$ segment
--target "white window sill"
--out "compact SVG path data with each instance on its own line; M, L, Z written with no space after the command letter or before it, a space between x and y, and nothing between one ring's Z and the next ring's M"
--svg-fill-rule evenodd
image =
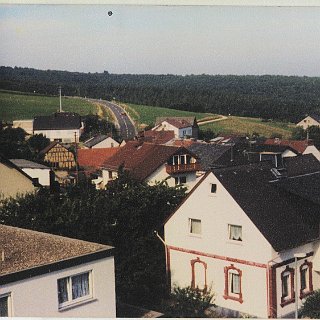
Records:
M72 301L69 303L64 303L64 305L63 306L59 306L58 309L59 312L67 311L68 310L82 305L96 301L97 301L97 298L89 297L88 298L78 301Z
M227 240L226 243L229 244L238 245L242 246L243 245L243 241L231 240Z
M198 238L202 238L202 235L200 234L195 234L189 233L188 235L191 237Z

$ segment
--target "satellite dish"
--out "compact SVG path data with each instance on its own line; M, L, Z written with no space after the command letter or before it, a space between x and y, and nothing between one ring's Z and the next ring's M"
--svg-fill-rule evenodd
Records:
M112 11L108 11L108 16L112 16L113 14L113 12Z

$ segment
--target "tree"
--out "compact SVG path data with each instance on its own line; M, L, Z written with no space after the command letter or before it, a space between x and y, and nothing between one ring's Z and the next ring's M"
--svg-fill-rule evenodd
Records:
M320 290L316 290L312 295L308 296L299 311L299 317L305 318L320 319Z
M211 289L204 291L193 289L189 286L184 288L179 287L175 287L171 295L172 303L165 309L165 317L183 317L188 318L190 317L195 318L206 317L205 311L211 306L214 306L214 295L211 291Z
M43 134L36 134L32 136L27 141L29 145L33 150L35 154L37 154L46 147L50 144L50 139L46 138Z

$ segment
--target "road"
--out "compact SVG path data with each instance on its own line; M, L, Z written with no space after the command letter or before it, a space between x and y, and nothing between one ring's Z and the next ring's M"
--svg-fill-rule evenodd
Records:
M122 139L129 140L134 138L136 134L136 130L135 127L130 118L126 113L124 109L118 105L105 100L91 99L87 99L90 101L98 103L104 106L110 110L114 115L117 121L119 128L119 133Z

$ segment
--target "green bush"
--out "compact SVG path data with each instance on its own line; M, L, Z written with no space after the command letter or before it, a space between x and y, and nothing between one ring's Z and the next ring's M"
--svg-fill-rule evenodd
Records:
M213 305L214 298L214 294L212 293L210 288L204 292L196 289L192 289L190 286L183 288L175 287L171 295L172 303L165 309L165 317L206 317L205 310L209 307Z
M303 305L299 311L299 316L303 318L305 318L320 319L320 290L316 290L313 294L306 298L305 303L304 301Z

